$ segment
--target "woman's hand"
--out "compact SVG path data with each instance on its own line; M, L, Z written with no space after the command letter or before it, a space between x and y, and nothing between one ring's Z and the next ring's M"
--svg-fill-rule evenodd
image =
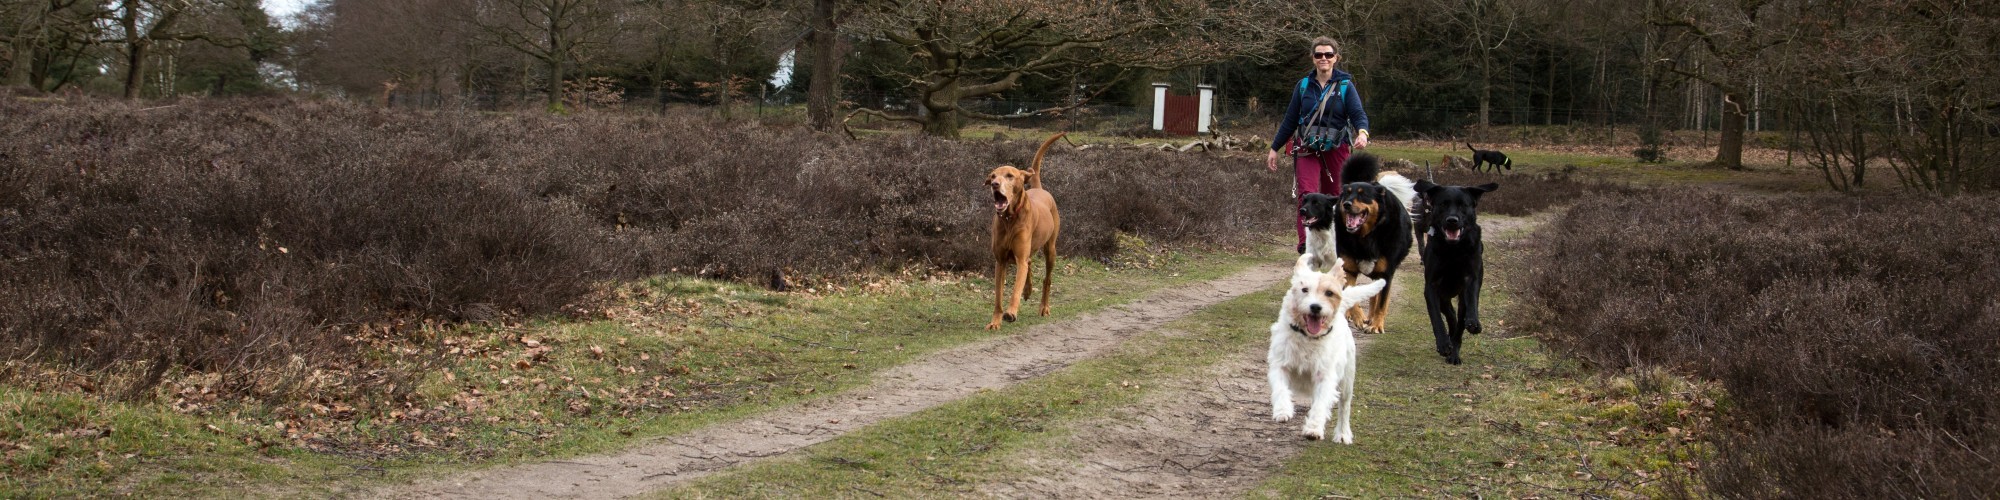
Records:
M1275 150L1269 150L1267 154L1267 170L1276 172L1277 168L1277 164L1278 152Z
M1357 148L1365 149L1368 145L1368 135L1367 131L1363 130L1356 137L1354 143Z

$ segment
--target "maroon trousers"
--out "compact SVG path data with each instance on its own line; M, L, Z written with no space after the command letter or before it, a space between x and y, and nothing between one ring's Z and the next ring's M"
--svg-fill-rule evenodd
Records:
M1300 150L1294 141L1292 148L1297 154L1294 162L1296 179L1295 230L1299 246L1305 244L1305 237L1303 217L1297 215L1297 209L1302 205L1304 195L1308 193L1321 193L1337 197L1341 194L1341 167L1351 154L1351 146L1343 145L1332 151L1318 152L1311 152Z

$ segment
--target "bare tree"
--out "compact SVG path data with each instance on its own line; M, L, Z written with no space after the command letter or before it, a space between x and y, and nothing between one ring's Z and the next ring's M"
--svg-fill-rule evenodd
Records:
M199 34L178 32L174 29L196 9L214 6L211 2L191 0L120 0L117 17L121 30L126 66L123 95L124 99L134 99L138 97L145 73L145 63L150 52L156 43L164 41L197 39Z
M30 75L36 54L46 34L45 24L51 13L53 1L26 1L0 6L0 27L8 28L0 32L9 48L8 55L9 63L5 81L5 86L34 89L30 82Z
M251 34L263 29L240 25L253 19L266 19L261 13L261 2L257 0L118 0L113 16L119 36L114 41L122 49L125 62L123 98L134 99L139 96L145 78L151 74L147 62L161 43L177 46L181 42L199 42L225 48L254 49ZM243 15L243 9L259 9L258 16ZM167 60L172 62L170 50Z
M813 0L813 8L810 20L811 33L810 44L812 71L808 93L808 115L813 128L824 131L832 128L839 103L841 74L846 52L852 48L841 35L840 26L845 17L840 0Z
M485 43L506 48L538 61L545 67L547 105L552 109L558 108L563 99L563 82L571 67L593 55L592 51L605 46L621 27L620 10L623 4L614 0L464 0L461 10L474 37Z
M1294 6L1290 2L1258 0L1227 2L1168 0L1152 2L1069 2L1057 0L884 0L881 8L858 14L850 26L858 36L888 40L905 48L914 68L900 75L918 95L919 114L898 114L864 108L848 115L867 114L920 124L926 134L956 138L965 118L999 120L1054 113L1080 105L1080 101L1043 109L1005 114L976 112L962 105L966 99L998 95L1015 89L1028 77L1086 77L1099 69L1120 69L1108 79L1115 81L1137 69L1172 69L1257 53L1282 34L1298 36L1283 29ZM1095 89L1109 88L1111 82L1079 80Z
M808 36L801 2L782 0L644 0L644 9L633 12L633 36L623 36L611 49L625 64L639 72L634 80L651 80L656 94L662 95L678 89L722 105L748 94L754 84L777 69L779 54L798 46L800 40ZM725 105L722 113L729 113L731 108Z
M103 37L99 21L111 17L107 3L101 0L23 0L12 2L0 2L0 42L4 42L9 50L5 78L1 85L33 90L54 90L48 83L51 63L61 61L73 63L82 59ZM67 83L67 79L58 79L52 85Z
M1789 46L1774 78L1783 83L1785 109L1799 118L1794 125L1808 136L1808 163L1822 170L1829 186L1842 191L1863 188L1870 165L1887 164L1904 187L1947 194L1992 186L1996 170L1986 158L2000 152L2000 145L1991 132L2000 121L2000 70L1991 62L1991 47L2000 46L2000 9L1981 9L1965 2L1928 0L1898 4L1845 0L1832 0L1801 13L1792 33L1800 42Z
M1649 23L1671 29L1676 38L1668 48L1688 55L1664 57L1658 62L1671 72L1714 87L1721 95L1719 146L1714 164L1732 169L1743 169L1742 156L1753 81L1760 67L1759 61L1767 49L1787 43L1786 32L1780 28L1792 19L1790 8L1797 7L1781 0L1650 0Z
M452 10L461 5L447 0L332 0L305 10L296 47L301 61L299 72L301 77L317 84L334 86L357 95L370 95L389 84L435 93L449 85L453 76L460 76L468 62L464 51L465 39L452 35L458 31L450 22Z
M1490 127L1493 92L1502 82L1504 67L1500 60L1500 54L1510 41L1519 43L1516 37L1521 35L1523 13L1518 7L1502 0L1438 0L1434 6L1435 12L1446 14L1453 36L1441 38L1449 43L1461 43L1479 72L1479 112L1478 127L1482 133Z

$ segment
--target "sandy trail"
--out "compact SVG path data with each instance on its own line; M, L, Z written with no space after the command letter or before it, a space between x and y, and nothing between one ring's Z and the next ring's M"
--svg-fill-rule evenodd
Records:
M1272 263L1197 285L1165 290L1136 301L1066 321L1038 325L1007 336L949 349L880 374L874 384L846 393L659 440L613 454L495 468L420 483L399 485L365 496L397 498L600 498L629 496L667 487L739 464L791 452L891 418L903 416L990 389L1002 388L1102 354L1131 338L1206 307L1272 286L1286 278L1290 263ZM1215 382L1236 385L1244 378L1261 384L1262 374L1246 377L1231 373ZM1222 393L1238 395L1247 393L1228 387Z
M1117 409L1108 416L1071 425L1067 438L1018 459L1030 472L1028 476L981 485L977 489L992 496L1012 498L1196 498L1237 497L1255 487L1305 446L1340 446L1326 442L1310 442L1300 437L1301 418L1286 423L1272 422L1265 359L1269 345L1260 341L1191 376L1173 379L1135 405ZM1403 277L1394 282L1397 294L1407 293L1408 272L1398 272ZM1365 410L1356 409L1355 427L1367 425ZM1358 347L1364 350L1374 336L1357 336ZM1305 414L1305 406L1298 406L1299 416ZM1364 383L1356 391L1366 391Z
M1271 421L1265 358L1269 344L1258 342L1193 375L1165 381L1163 387L1136 404L1113 411L1110 415L1072 424L1065 438L1015 459L1029 474L976 486L984 494L1008 498L1238 498L1251 491L1306 446L1341 446L1327 442L1304 441L1299 434L1300 420L1283 423ZM1422 309L1423 269L1414 249L1393 283L1392 307ZM1490 245L1521 239L1532 221L1515 217L1484 216L1480 221ZM1394 335L1419 335L1428 340L1430 327L1426 325L1394 325ZM1370 425L1365 405L1357 404L1353 424L1357 429ZM1365 367L1367 347L1377 335L1358 335L1357 342ZM1369 398L1365 369L1356 390L1360 402Z

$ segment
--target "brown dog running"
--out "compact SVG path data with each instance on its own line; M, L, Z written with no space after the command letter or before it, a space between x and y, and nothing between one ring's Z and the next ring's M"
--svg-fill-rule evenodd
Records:
M1066 133L1058 133L1045 141L1035 153L1030 169L1024 172L1012 166L1000 166L989 173L986 184L992 191L995 211L992 224L992 250L995 262L993 279L995 290L994 310L992 318L986 329L998 329L1002 321L1016 322L1021 301L1031 278L1029 266L1032 254L1039 248L1046 260L1041 293L1040 315L1046 316L1050 313L1049 299L1060 220L1056 203L1052 195L1042 188L1041 162L1048 148ZM1015 279L1010 303L1003 292L1006 282L1005 277L1011 265L1015 267Z

